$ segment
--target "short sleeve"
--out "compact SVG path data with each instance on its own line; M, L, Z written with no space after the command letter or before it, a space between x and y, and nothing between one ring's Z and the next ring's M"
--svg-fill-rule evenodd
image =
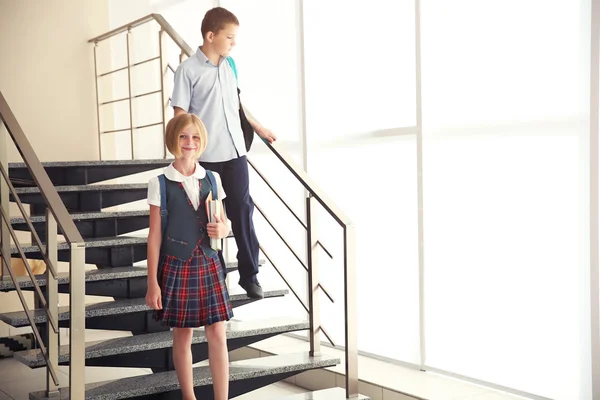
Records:
M222 200L226 197L226 194L222 185L222 182L219 174L215 172L213 172L218 188L219 199Z
M147 200L148 204L160 207L161 205L160 187L158 177L153 177L148 184L148 189Z
M190 78L186 69L182 64L177 69L175 73L174 80L174 85L173 92L171 98L171 106L180 108L187 112L189 111L190 106L191 102L192 88L192 83Z

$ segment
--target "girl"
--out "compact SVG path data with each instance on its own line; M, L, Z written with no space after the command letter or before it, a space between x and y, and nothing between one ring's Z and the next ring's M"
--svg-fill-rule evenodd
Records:
M185 112L170 120L166 128L165 142L168 149L175 157L174 162L164 170L164 176L152 178L148 186L148 202L150 206L150 227L148 239L148 286L145 303L155 311L153 316L163 324L173 328L173 360L184 400L194 400L191 346L192 328L205 326L209 350L209 363L212 376L215 400L228 400L228 354L224 322L230 319L233 315L224 278L224 270L215 251L210 246L210 238L223 238L228 235L229 229L224 211L214 216L216 223L208 223L206 200L210 192L221 201L225 196L218 174L208 172L196 161L207 145L207 133L204 125L197 116ZM161 219L161 208L166 209L165 215Z

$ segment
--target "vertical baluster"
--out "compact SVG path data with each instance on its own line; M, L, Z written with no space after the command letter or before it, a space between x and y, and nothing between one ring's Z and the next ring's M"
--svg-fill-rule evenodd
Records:
M319 295L318 253L317 236L316 213L318 203L311 194L306 200L307 224L307 252L308 284L309 315L310 329L309 333L310 339L310 356L316 356L320 355L320 348L321 344L320 337L320 318Z
M97 117L98 143L98 148L99 160L102 160L102 150L101 127L100 104L99 83L97 57L97 51L99 44L97 41L94 45L94 62L95 84L96 99Z
M9 135L3 120L0 117L0 162L7 172L8 170L8 150L7 148ZM1 247L0 251L4 254L9 256L5 257L10 260L11 248L11 241L8 226L3 220L0 223L0 235ZM9 190L7 182L0 178L0 206L7 217L10 215L9 206ZM0 263L0 279L10 279L3 259Z
M132 50L132 32L130 27L127 33L127 38L126 36L127 44L127 60L128 82L129 104L130 137L131 145L131 156L132 160L135 159L134 146L134 138L133 115L133 109L132 86L132 58L131 54Z
M71 248L70 269L69 273L70 277L70 286L69 290L70 296L69 302L70 308L70 339L69 343L70 353L69 379L70 399L84 400L85 396L85 247L84 243L70 243Z
M165 137L166 127L169 103L170 86L167 79L168 71L167 42L167 34L162 28L159 33L160 70L160 78L162 102L163 142L163 158L167 158L167 151L165 141L164 143Z
M45 328L49 363L54 370L58 372L59 343L58 316L58 280L53 277L49 266L46 266L46 297L48 317ZM57 240L57 224L53 214L49 209L46 209L46 244L45 249L47 258L56 269L58 265ZM51 377L49 369L47 367L46 387L47 397L55 397L59 396L58 389L58 381L56 384ZM53 329L51 321L54 321L57 329Z
M346 225L344 228L344 293L345 301L344 305L345 323L345 341L346 349L345 353L346 371L346 394L347 398L356 397L358 394L358 385L359 381L358 372L357 322L356 289L356 233L354 225Z

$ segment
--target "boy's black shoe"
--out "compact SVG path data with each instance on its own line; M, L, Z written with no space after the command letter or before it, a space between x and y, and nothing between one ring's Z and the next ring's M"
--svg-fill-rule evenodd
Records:
M263 299L264 296L263 291L259 283L255 282L250 282L240 285L246 292L248 296L249 297L253 299Z

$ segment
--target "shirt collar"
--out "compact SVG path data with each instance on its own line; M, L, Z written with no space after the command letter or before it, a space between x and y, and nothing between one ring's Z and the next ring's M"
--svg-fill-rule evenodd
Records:
M174 167L172 162L166 169L165 167L164 173L167 178L172 181L178 182L182 182L189 178L183 175L178 171ZM203 179L206 175L206 170L196 161L196 167L194 173L190 177L197 179Z
M207 57L203 52L202 53L201 47L198 47L196 54L196 56L201 63L203 64L207 64L214 65ZM219 65L220 65L223 59L223 57L220 57L219 61Z

